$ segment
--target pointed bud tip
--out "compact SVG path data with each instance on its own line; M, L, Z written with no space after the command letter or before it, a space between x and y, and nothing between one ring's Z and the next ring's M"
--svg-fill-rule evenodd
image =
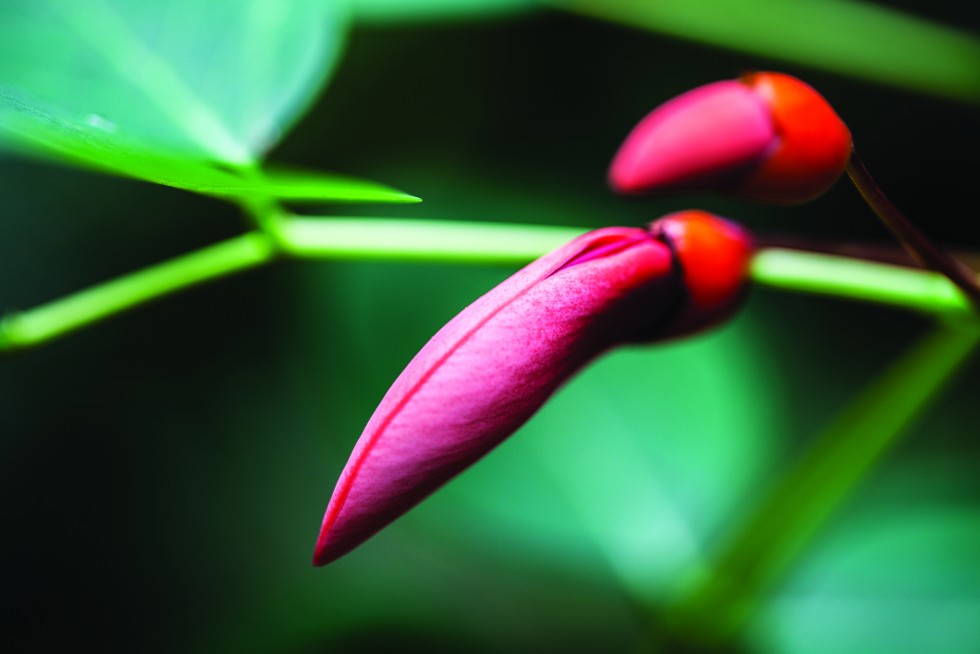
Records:
M331 518L331 508L329 505L315 545L312 562L313 566L318 567L324 566L342 556L343 552L335 552L332 543L330 524Z
M336 553L332 552L330 547L327 546L322 534L316 545L312 562L313 566L317 567L321 567L330 563L338 559L344 553Z

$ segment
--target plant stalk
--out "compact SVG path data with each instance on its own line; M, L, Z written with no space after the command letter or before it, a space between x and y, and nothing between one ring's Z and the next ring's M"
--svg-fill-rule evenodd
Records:
M95 286L23 312L14 312L0 318L0 354L40 345L166 295L234 273L269 263L284 255L305 259L395 260L463 264L522 265L585 231L576 227L423 220L276 216L274 230L254 231ZM969 301L943 275L841 256L765 247L754 259L751 276L759 283L783 289L875 302L946 317L965 317L972 322Z
M853 150L846 169L848 175L866 202L912 257L924 267L944 274L968 297L975 308L980 308L980 289L976 274L931 240L891 202L872 177L856 150Z
M26 311L11 313L0 319L0 354L24 349L46 343L122 312L195 285L264 264L276 257L278 251L270 237L261 232L251 232L234 238L89 288Z

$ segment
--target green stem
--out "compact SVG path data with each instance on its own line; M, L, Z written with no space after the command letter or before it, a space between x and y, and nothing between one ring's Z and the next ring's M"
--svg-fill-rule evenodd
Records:
M281 233L285 251L302 258L421 261L465 264L523 264L586 231L568 227L395 219L327 218L294 218L284 223ZM757 283L788 290L834 296L885 304L933 314L968 315L971 310L970 301L942 274L841 256L778 248L765 248L754 257L751 273Z
M255 228L266 234L281 248L283 237L282 230L284 221L289 217L281 207L277 199L267 195L256 195L248 194L243 197L239 204L243 212ZM255 164L237 167L237 172L246 179L253 182L264 183L264 172L259 166Z
M784 475L737 530L712 569L695 580L669 614L668 625L670 632L705 650L721 647L734 637L759 603L760 597L780 576L847 496L932 401L980 341L980 331L975 324L964 330L938 329L921 342L873 383Z
M45 343L126 310L191 286L263 264L273 259L278 254L273 242L266 234L252 232L157 265L75 293L24 312L7 315L0 322L0 352L18 350Z
M569 241L588 230L569 227L519 224L439 221L431 220L338 218L293 218L282 226L283 250L297 256L307 258L418 261L465 264L521 265Z
M972 310L971 304L965 295L942 274L843 256L768 247L757 254L752 265L752 277L758 283L787 290L833 296L891 305L922 312L967 316Z
M586 231L571 227L515 224L388 219L287 217L259 211L272 222L262 229L96 286L21 313L15 313L0 319L0 353L40 344L163 296L241 270L269 263L281 254L302 258L417 261L468 264L521 265ZM751 274L760 283L785 289L872 301L944 316L969 316L970 304L947 279L937 274L842 257L791 250L765 249L756 256Z

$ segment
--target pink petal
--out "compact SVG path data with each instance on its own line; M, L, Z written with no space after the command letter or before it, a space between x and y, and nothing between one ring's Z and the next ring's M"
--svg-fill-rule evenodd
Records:
M698 190L731 185L762 162L771 149L779 145L771 113L764 100L750 88L738 81L722 81L703 86L683 94L662 105L646 116L629 135L615 157L609 173L610 184L617 192L629 194L669 190Z
M339 480L326 512L314 556L315 565L324 565L354 548L478 459L521 426L566 379L598 353L618 343L651 339L682 297L670 249L646 230L635 228L607 228L588 233L527 266L466 308L431 339L394 383L365 428Z

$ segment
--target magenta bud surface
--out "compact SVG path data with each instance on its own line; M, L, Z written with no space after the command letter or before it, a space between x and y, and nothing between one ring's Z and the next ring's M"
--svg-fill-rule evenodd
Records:
M736 253L722 253L718 275L733 275L733 261L742 257L730 295L741 295L751 247L748 236L741 231L733 241L728 236L740 228L700 212L682 212L647 228L603 228L584 235L528 265L469 306L442 328L417 354L387 392L358 440L328 504L314 554L315 565L327 564L357 546L491 450L525 423L559 386L596 355L619 344L660 340L705 327L706 322L716 322L722 301L733 310L735 303L718 295L719 284L700 283L711 292L689 292L684 281L683 260L699 260L678 250L695 251L705 245L717 251L727 248ZM726 231L722 239L703 236L714 220ZM700 293L704 302L691 302Z
M642 119L628 136L613 161L609 175L610 184L618 192L626 194L646 193L653 189L660 191L707 188L732 183L763 161L776 136L774 125L764 101L751 89L738 81L722 81L703 86L683 94L662 105Z

